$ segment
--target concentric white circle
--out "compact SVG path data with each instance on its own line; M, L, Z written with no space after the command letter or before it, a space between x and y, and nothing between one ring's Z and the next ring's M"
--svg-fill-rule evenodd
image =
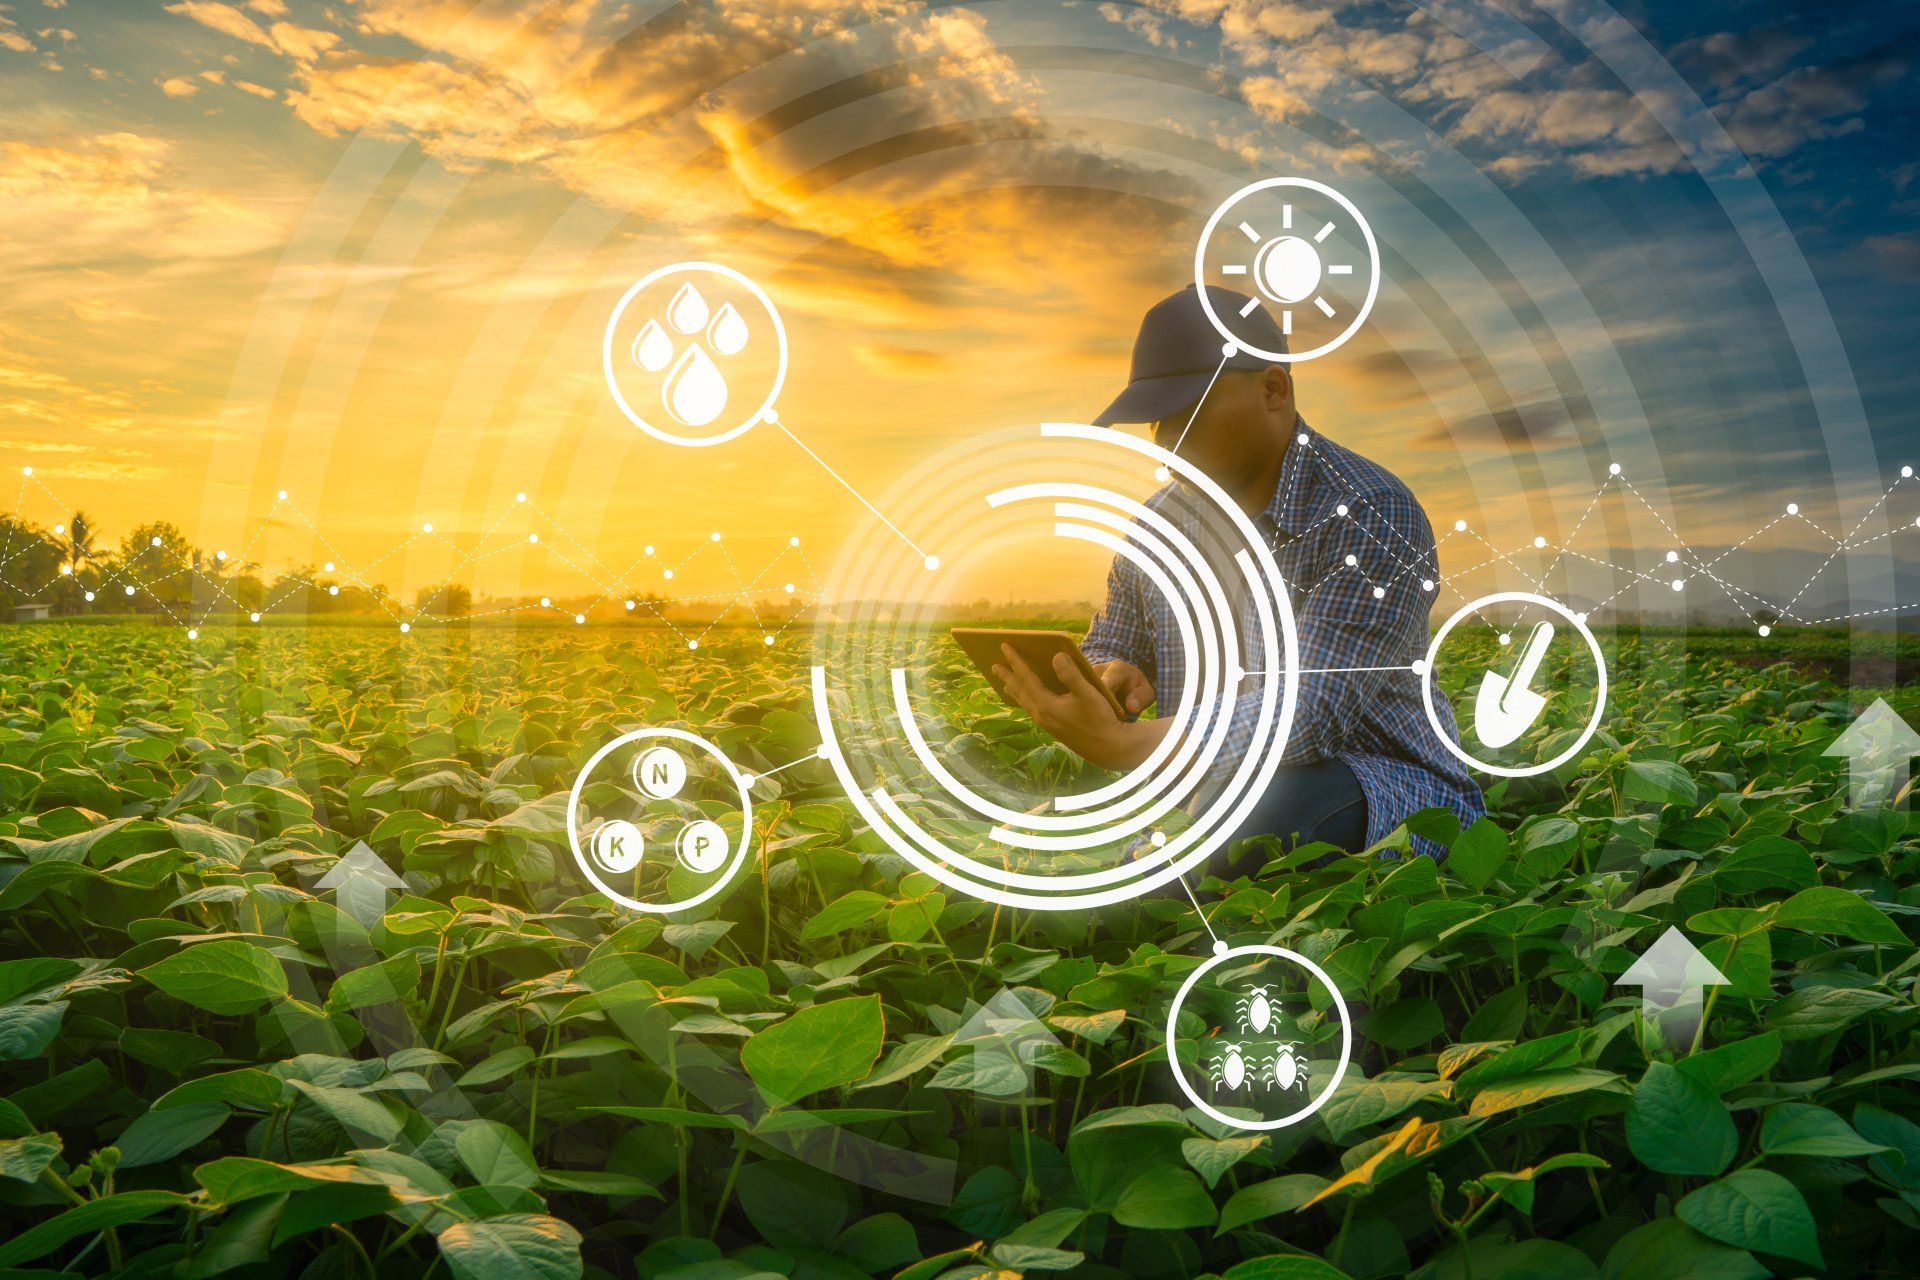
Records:
M717 747L691 732L665 727L652 727L627 732L600 747L580 770L570 790L566 818L570 848L581 871L596 889L623 905L637 911L669 914L691 909L711 899L735 877L744 863L753 833L751 802L744 776ZM579 819L580 798L584 785L597 766L612 752L626 745L659 739L688 743L716 761L735 785L741 817L740 835L730 863L715 881L690 898L671 902L649 902L635 899L607 884L600 876L589 847L583 848Z
M1227 341L1276 363L1291 363L1312 359L1337 349L1363 325L1376 299L1381 277L1380 256L1376 238L1360 210L1338 190L1317 181L1302 177L1286 176L1258 180L1235 192L1213 211L1197 241L1194 259L1194 279L1204 313L1217 332ZM1352 217L1361 232L1367 248L1368 274L1365 299L1341 333L1316 348L1298 352L1263 350L1248 343L1245 338L1228 328L1213 308L1207 285L1207 248L1217 227L1240 201L1259 192L1282 188L1310 190L1331 199ZM1299 276L1298 270L1285 273L1291 278Z
M614 401L629 421L650 435L666 443L690 447L705 447L721 444L738 437L762 421L772 421L775 416L774 406L787 374L789 353L787 335L778 311L770 297L751 278L726 265L703 261L684 261L657 268L633 284L619 300L609 318L603 334L603 375ZM767 392L761 403L736 425L720 433L692 438L655 426L629 404L617 380L616 330L627 307L645 288L668 276L693 272L715 273L747 289L764 309L773 326L777 344L777 369Z
M1600 646L1582 615L1577 615L1562 604L1544 596L1525 592L1506 592L1483 596L1462 606L1436 631L1420 671L1425 712L1431 727L1442 746L1465 764L1493 775L1514 778L1544 774L1575 758L1597 731L1602 720L1608 689L1607 667ZM1597 678L1593 709L1585 728L1568 748L1546 762L1524 767L1502 766L1485 762L1468 753L1440 723L1435 706L1435 674L1439 650L1453 628L1472 614L1501 603L1523 603L1543 607L1565 618L1583 637L1595 662Z
M1011 521L1013 513L1040 504L1039 517L1020 517L1059 536L1080 539L1133 562L1164 598L1189 650L1185 681L1172 728L1147 760L1117 781L1079 795L1053 797L1053 813L1000 804L969 787L946 767L918 725L904 668L892 665L890 687L878 690L843 672L844 689L830 690L826 665L813 667L812 687L825 758L860 815L896 853L949 888L1004 905L1053 911L1110 905L1169 883L1221 847L1264 793L1279 765L1296 705L1298 642L1285 582L1268 546L1243 511L1196 466L1138 437L1077 424L1055 423L972 441L922 468L927 492L904 495L892 505L919 508L926 523L945 518L972 531L976 546L962 546L954 570L963 574L980 551L982 516ZM1220 526L1239 592L1223 588L1206 556L1157 508L1089 483L1044 480L1022 485L1007 478L1018 467L1074 466L1076 476L1107 468L1136 480L1156 471L1156 465L1181 476L1181 494ZM900 601L898 592L913 576L895 542L880 541L834 598ZM921 824L922 795L932 799L936 827L944 810L988 826L985 851L969 855ZM912 775L924 782L897 795L886 786L862 784L836 725L835 697L856 699L869 717L854 716L861 768L878 782ZM1123 847L1130 851L1090 870L1031 872L1015 866ZM1236 708L1253 720L1250 749L1217 767ZM1207 794L1187 825L1169 835L1160 821L1202 790ZM1056 460L1047 454L1092 444L1112 461ZM1256 626L1259 662L1243 663L1239 632ZM1264 668L1258 690L1241 691L1247 666ZM887 624L911 623L911 609L895 618L889 605ZM984 509L972 506L975 484L984 490Z
M1350 1062L1353 1037L1352 1021L1343 997L1327 973L1311 960L1289 949L1257 944L1219 949L1188 975L1176 993L1169 1012L1165 1035L1166 1053L1176 1081L1183 1094L1205 1114L1222 1123L1243 1130L1265 1131L1283 1128L1308 1118L1322 1107L1339 1084ZM1202 977L1230 961L1251 955L1269 956L1295 964L1319 981L1329 994L1341 1028L1341 1047L1337 1064L1326 1083L1303 1108L1285 1116L1257 1121L1231 1115L1209 1104L1190 1084L1173 1048L1177 1040L1177 1019L1189 994Z

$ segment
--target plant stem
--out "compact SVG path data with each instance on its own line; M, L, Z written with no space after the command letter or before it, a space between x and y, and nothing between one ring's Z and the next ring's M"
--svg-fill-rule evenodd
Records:
M736 1153L723 1186L709 1232L709 1239L715 1238L721 1224L746 1152L747 1142L745 1134L736 1136Z

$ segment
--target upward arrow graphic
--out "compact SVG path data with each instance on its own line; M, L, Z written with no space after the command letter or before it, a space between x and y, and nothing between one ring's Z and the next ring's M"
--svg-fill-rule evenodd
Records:
M1856 810L1887 806L1907 783L1911 758L1920 752L1920 737L1884 699L1876 699L1822 754L1848 757L1850 781L1850 807Z
M1702 991L1705 986L1725 985L1730 981L1676 927L1670 927L1616 981L1616 985L1639 986L1642 990L1642 1011L1645 1021L1658 1025L1672 1047L1690 1044L1702 1017Z
M315 884L315 889L335 891L336 905L369 930L384 913L388 891L406 889L406 883L384 863L364 841L357 841Z

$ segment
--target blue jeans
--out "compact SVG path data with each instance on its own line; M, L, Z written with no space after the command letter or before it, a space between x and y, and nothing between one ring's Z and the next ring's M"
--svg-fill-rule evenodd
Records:
M1302 764L1281 766L1266 792L1235 833L1230 844L1253 837L1269 835L1278 837L1287 850L1322 840L1350 852L1366 847L1367 813L1366 799L1351 769L1337 758Z

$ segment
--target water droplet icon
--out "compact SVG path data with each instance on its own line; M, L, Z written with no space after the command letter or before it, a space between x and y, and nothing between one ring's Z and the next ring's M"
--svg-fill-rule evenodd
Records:
M667 376L662 391L663 404L674 417L687 426L703 427L711 423L724 411L728 396L728 388L719 368L698 344L693 344L680 356Z
M746 324L732 303L723 304L715 315L707 335L708 342L722 355L734 355L744 348L749 338L749 332Z
M665 368L673 357L673 341L655 321L649 319L639 333L632 345L631 353L635 363L648 372L657 372Z
M682 334L695 334L706 325L709 317L709 309L705 297L690 283L684 283L674 295L667 308L667 319L672 326Z

